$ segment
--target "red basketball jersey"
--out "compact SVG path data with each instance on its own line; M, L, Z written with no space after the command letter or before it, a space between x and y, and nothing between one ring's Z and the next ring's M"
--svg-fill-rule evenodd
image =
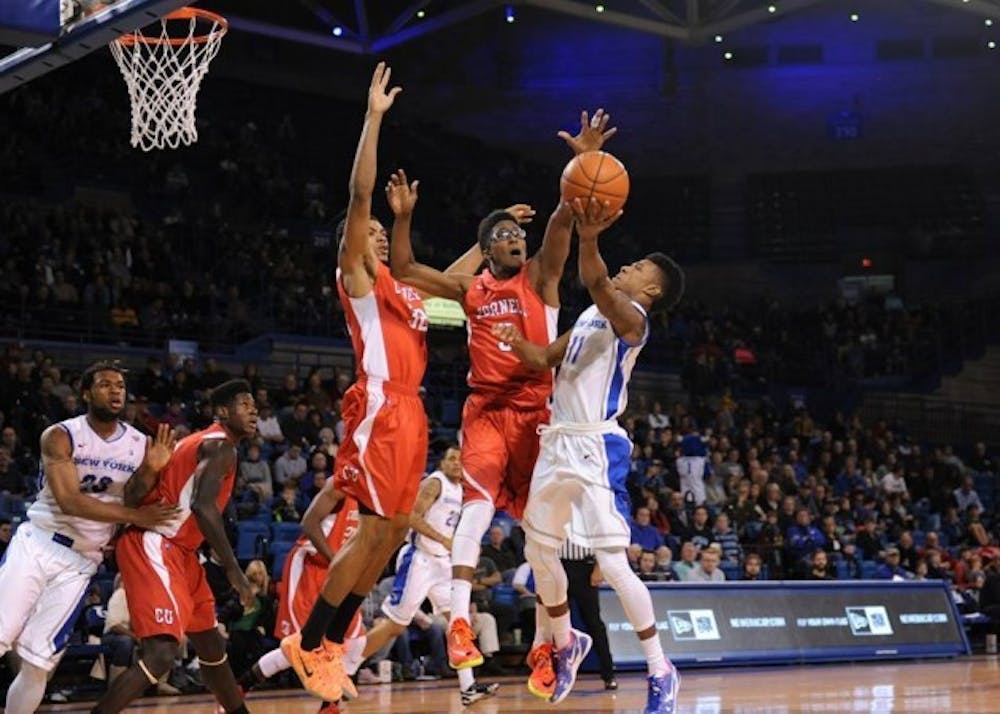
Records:
M337 285L339 297L344 308L348 327L357 361L357 377L377 379L416 389L421 383L427 364L426 334L428 322L421 297L414 288L396 281L383 263L378 264L372 291L362 298L351 298L343 287L341 271L337 269Z
M144 500L145 505L162 501L171 504L177 504L181 510L178 520L171 525L153 529L179 546L193 551L205 540L191 508L195 472L199 461L198 452L202 443L211 440L228 439L227 434L221 425L215 424L206 429L192 434L178 442L154 489ZM235 479L236 469L234 460L234 467L225 474L216 502L221 513L231 495Z
M509 345L498 341L491 333L492 326L501 323L514 323L527 340L542 345L548 344L556 338L558 308L547 306L529 283L527 263L518 274L506 280L499 280L487 270L478 275L465 295L464 308L468 318L469 346L471 367L468 382L474 392L488 397L498 405L524 409L543 409L552 391L552 370L532 371L524 367Z
M326 536L326 541L334 553L338 552L343 545L357 530L359 523L359 511L358 502L353 498L347 495L341 507L336 513L328 515L322 522L322 529ZM325 561L315 550L307 536L303 534L296 542L297 546L305 548L311 553L311 557Z

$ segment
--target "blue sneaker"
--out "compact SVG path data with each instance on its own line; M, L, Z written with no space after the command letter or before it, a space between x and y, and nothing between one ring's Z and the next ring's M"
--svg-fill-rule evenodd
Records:
M677 706L677 698L680 676L678 671L674 670L667 674L659 677L648 676L648 693L645 714L675 714Z
M556 679L553 693L549 700L553 704L559 703L568 696L575 683L578 669L592 647L592 638L588 634L572 629L571 634L571 641L567 647L556 650L554 659Z

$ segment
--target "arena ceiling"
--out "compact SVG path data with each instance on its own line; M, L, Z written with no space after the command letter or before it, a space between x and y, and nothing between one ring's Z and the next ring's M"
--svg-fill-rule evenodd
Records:
M383 0L287 0L283 2L266 2L259 0L207 0L199 5L218 9L226 15L235 29L362 54L378 53L413 39L455 26L482 14L495 12L501 20L510 13L515 21L518 8L530 7L691 43L700 43L718 34L725 34L754 24L773 20L821 3L844 5L846 11L852 3L845 0L642 0L456 0L416 0L412 2L387 2ZM931 3L977 14L983 17L1000 17L1000 0L914 0L915 3ZM852 4L863 10L872 0L859 1Z

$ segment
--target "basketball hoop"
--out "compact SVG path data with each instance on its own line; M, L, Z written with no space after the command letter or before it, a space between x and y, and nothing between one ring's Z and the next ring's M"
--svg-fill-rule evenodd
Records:
M111 43L110 49L126 82L131 105L131 145L145 151L193 144L197 139L195 116L197 93L211 61L217 54L228 27L226 19L216 13L192 7L184 7L161 18L159 22L159 35L145 35L141 29L125 35Z

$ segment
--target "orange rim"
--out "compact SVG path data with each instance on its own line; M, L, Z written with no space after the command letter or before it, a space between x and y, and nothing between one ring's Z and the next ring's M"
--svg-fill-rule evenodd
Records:
M142 34L140 30L122 36L116 41L124 45L133 45L140 43L151 45L161 45L182 46L189 43L204 44L225 34L228 28L228 22L223 16L207 10L191 7L184 7L170 13L162 18L160 22L170 20L184 20L199 19L217 25L210 33L190 37L176 38L148 37Z

